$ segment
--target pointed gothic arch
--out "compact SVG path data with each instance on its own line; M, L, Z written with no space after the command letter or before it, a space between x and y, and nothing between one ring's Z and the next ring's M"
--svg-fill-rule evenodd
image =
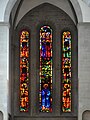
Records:
M12 11L12 10L16 3L17 8L16 6L16 9L18 9L18 5L20 4L21 0L16 1L18 0L8 0L7 4L5 9L4 18L3 18L5 22L9 22L10 15ZM68 0L71 2L74 9L75 10L78 21L78 22L82 22L83 20L83 18L80 6L78 0L72 1L73 0ZM60 5L58 0L57 2L56 0L56 2L53 0L51 1L47 0L44 2L40 2L42 1L38 0L38 2L32 2L31 0L32 5L31 3L31 9L41 4L46 2L47 3L53 4L54 5L60 8L59 5ZM33 7L32 8L32 6L33 6ZM16 12L16 11L15 10L15 12ZM66 10L66 12L67 12L67 11ZM15 16L14 15L14 17L15 17Z
M73 59L73 61L76 65L77 63L77 54L76 52L74 53L75 50L77 45L77 28L75 24L68 14L67 16L67 14L64 11L53 5L48 3L44 3L36 7L27 13L19 22L17 26L14 26L14 29L12 28L14 34L12 36L11 43L14 49L13 51L11 46L11 52L12 64L11 69L12 73L11 76L13 89L12 100L13 101L12 108L12 112L13 118L17 117L17 120L18 120L20 116L22 119L26 118L26 117L30 118L31 116L34 117L38 116L37 120L38 118L42 116L46 116L48 120L49 118L47 117L57 118L61 117L63 120L62 116L63 114L63 117L68 116L70 120L71 119L77 119L77 112L75 109L77 108L77 93L75 89L74 84L75 83L77 84L77 68L75 72L74 70L72 76L73 76L72 89L73 87L72 94L76 95L75 97L72 97L72 111L70 112L66 110L67 111L66 114L64 110L63 112L61 108L62 104L61 99L62 99L61 94L61 62L60 62L62 58L61 57L61 40L60 36L62 36L62 31L66 29L72 31L72 40L73 38L72 46L73 44L72 50L75 56ZM39 91L39 58L39 51L39 44L40 36L39 38L40 32L41 25L42 26L50 26L51 29L52 27L53 43L53 51L52 49L53 55L53 60L54 64L52 64L52 76L53 74L52 81L53 81L52 88L53 101L52 102L52 109L53 107L52 113L48 112L43 113L39 111L39 97L38 94L40 93L35 91ZM30 82L29 87L28 92L29 90L29 94L28 98L30 99L29 104L29 108L27 112L24 112L24 110L22 110L22 113L19 109L19 102L20 104L19 98L20 90L19 83L20 85L19 78L20 74L19 67L19 62L20 56L18 50L19 52L19 31L26 28L28 28L30 31L30 37L31 41L30 50L30 66L29 64L30 69L29 74L30 72L29 84ZM45 112L46 111L48 111L46 106ZM67 107L69 104L69 102L67 102ZM57 18L54 16L57 15ZM25 117L23 118L22 117L23 115ZM73 67L75 67L74 65L73 63ZM39 12L39 17L38 15ZM75 78L75 82L74 81Z

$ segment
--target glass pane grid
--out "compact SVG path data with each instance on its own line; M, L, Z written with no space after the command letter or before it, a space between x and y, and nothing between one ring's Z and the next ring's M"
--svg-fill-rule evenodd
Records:
M52 112L52 29L48 26L43 26L42 28L41 26L40 33L40 86L39 101L39 108L40 112Z
M65 112L71 112L71 34L68 30L67 32L63 32L62 41L62 111Z
M29 95L28 97L29 91L29 86L28 88L29 80L29 33L27 31L23 31L21 32L20 41L20 112L28 112L29 104Z

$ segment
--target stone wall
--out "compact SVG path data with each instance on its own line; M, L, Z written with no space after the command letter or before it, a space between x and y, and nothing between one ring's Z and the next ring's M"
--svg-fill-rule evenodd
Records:
M2 111L3 115L3 120L7 120L8 110L9 110L8 107L8 88L9 80L8 76L9 72L8 66L9 58L8 60L9 56L9 50L8 52L9 44L9 27L7 23L0 23L0 111Z
M79 23L78 30L78 51L79 49L78 56L78 69L79 83L78 82L79 86L78 84L79 90L79 120L83 120L80 118L82 117L82 113L87 110L90 110L90 23L81 23L80 25Z

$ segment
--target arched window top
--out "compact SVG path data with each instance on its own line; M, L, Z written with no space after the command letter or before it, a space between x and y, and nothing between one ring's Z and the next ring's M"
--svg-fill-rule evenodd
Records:
M21 37L22 36L26 36L24 35L29 36L30 36L30 33L28 29L22 29L20 32L20 39Z
M63 32L63 36L67 38L71 36L71 32L68 30L64 31Z
M52 34L52 30L51 27L47 25L48 26L45 25L40 28L40 33L45 33L43 32L48 33Z

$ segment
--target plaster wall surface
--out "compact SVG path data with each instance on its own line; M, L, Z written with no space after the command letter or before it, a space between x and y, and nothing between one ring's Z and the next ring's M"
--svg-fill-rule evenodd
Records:
M0 22L0 112L1 110L4 116L4 120L7 120L8 106L7 108L8 94L8 81L9 83L8 78L8 43L9 35L8 37L9 33L8 29L9 31L8 26L9 25L4 25L3 23L3 26Z
M0 1L0 22L4 21L4 17L5 11L8 1L9 0L4 0Z
M90 12L90 6L87 6L89 5L84 2L82 1L84 0L78 0L78 2L80 6L82 13L83 18L83 22L90 22L90 15L89 10Z
M79 24L78 31L78 72L79 80L78 84L79 90L78 96L79 94L79 106L78 110L79 112L79 116L78 120L82 120L82 113L86 110L90 110L90 23L81 23L83 24Z

